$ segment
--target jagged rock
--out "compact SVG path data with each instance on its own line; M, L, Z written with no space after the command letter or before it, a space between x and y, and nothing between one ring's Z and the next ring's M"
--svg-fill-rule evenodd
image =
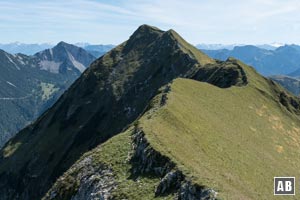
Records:
M134 152L130 161L133 165L132 169L132 173L135 175L145 174L149 173L150 174L154 174L157 176L162 177L172 169L175 167L174 163L170 162L169 158L166 157L157 152L150 146L145 137L145 135L142 130L137 130L135 134L133 136L133 148Z
M292 93L296 96L299 96L300 94L300 79L298 78L282 75L278 75L274 76L268 77L272 80L276 82L286 89Z
M203 187L197 186L188 181L182 184L178 195L178 200L216 200L217 198L217 192L212 189L205 188Z
M157 196L172 192L179 189L181 186L182 182L184 178L183 174L180 171L176 170L177 171L172 171L166 174L162 179L157 187L156 186L155 195Z
M80 169L76 176L68 176L68 175L61 177L58 181L54 186L42 200L54 200L65 199L65 198L73 200L107 200L111 199L111 191L116 189L117 185L115 181L114 175L111 169L104 165L99 166L95 167L93 164L93 158L90 156L85 158L81 161L73 166L73 169ZM70 185L70 188L66 188L66 184L60 184L61 182L65 182L67 178L71 177L74 179ZM63 187L60 186L63 185Z
M238 61L232 58L227 59L229 60L223 61L218 61L217 64L206 65L205 67L201 67L193 77L193 79L201 81L210 83L217 86L221 88L227 88L233 86L244 86L248 84L247 76L246 75L243 69L240 65Z

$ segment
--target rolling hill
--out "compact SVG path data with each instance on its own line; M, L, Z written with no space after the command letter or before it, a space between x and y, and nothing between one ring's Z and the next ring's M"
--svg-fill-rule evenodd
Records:
M141 25L129 39L95 61L49 110L42 115L37 121L21 131L0 150L0 199L74 199L245 199L273 199L273 176L299 176L299 157L300 129L299 124L300 100L272 81L259 75L254 69L233 58L222 61L211 59L188 43L173 30L163 31L147 25Z

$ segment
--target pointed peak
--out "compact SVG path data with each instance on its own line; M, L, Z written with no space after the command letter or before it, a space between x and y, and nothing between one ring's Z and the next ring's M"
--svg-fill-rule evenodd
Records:
M63 41L59 42L56 46L57 47L67 47L74 46L74 45L67 43Z
M173 39L174 40L183 40L183 39L175 30L171 29L167 30L169 31L164 32L164 35L166 35L166 37L169 37Z
M139 26L137 30L134 32L148 32L151 31L149 32L155 31L164 32L158 28L154 26L146 25L148 24L144 24L140 26Z
M145 24L138 27L138 28L133 34L130 38L131 39L133 39L145 37L157 36L163 33L164 31L161 30L153 26L145 25Z
M169 32L171 34L177 34L178 36L178 34L175 30L171 29L170 28L169 30L165 32Z
M57 46L65 45L69 44L63 41L59 41L61 42L57 43Z
M227 58L226 62L234 62L239 61L235 58L230 56L230 57Z
M141 25L130 37L128 41L126 43L125 49L123 50L127 51L133 48L144 48L144 46L151 43L161 36L161 35L165 32L155 27L147 25Z
M53 49L58 49L62 50L63 49L67 51L74 50L83 50L82 48L72 44L67 43L63 41L60 42L55 46L51 49L55 50Z

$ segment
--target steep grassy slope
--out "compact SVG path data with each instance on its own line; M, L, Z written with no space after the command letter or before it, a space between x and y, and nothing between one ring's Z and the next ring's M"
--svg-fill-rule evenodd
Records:
M221 89L212 85L184 79L176 79L170 88L171 92L167 96L167 104L156 112L147 114L142 117L140 124L152 146L158 151L171 158L185 174L193 178L198 184L212 187L219 192L219 196L223 199L273 199L273 176L294 176L299 177L300 160L299 156L300 136L299 116L293 114L283 107L278 100L278 95L273 89L274 85L258 75L251 69L247 67L247 76L250 80L248 85L243 87L233 87L226 89Z

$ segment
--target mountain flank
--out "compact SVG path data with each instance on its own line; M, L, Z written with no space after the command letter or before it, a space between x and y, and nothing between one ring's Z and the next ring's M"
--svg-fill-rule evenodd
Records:
M281 176L282 169L288 170L294 176L298 174L299 132L300 101L277 84L270 80L261 76L252 68L233 58L222 61L212 59L188 43L173 30L163 31L153 26L141 25L129 39L95 61L91 65L60 98L56 103L32 124L21 131L3 147L0 153L0 199L153 199L272 199L273 176ZM269 169L275 166L275 170Z
M95 58L82 49L66 43L62 42L53 48L40 52L33 56L27 56L23 54L19 54L13 55L1 50L0 51L0 109L1 113L0 120L0 147L17 132L33 121L47 109L52 106L62 93L73 83Z
M272 76L269 78L275 81L281 85L285 88L292 93L297 96L299 96L300 92L300 82L299 78L295 77L286 76L282 75L278 75L276 76Z

